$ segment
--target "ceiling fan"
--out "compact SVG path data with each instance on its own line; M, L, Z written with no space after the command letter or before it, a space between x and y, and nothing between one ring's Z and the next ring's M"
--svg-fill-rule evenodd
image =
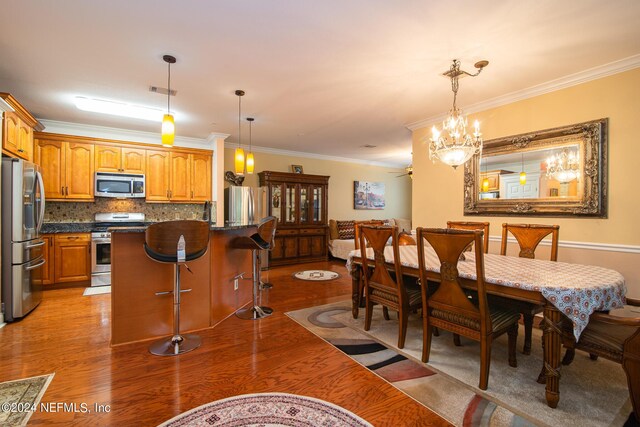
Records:
M408 176L411 178L412 178L413 168L411 164L410 165L404 168L405 173L399 175L396 177ZM390 173L398 173L396 172L387 172Z

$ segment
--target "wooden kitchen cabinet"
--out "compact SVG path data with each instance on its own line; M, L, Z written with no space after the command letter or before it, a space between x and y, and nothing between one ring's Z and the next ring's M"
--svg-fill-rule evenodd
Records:
M492 170L480 174L480 192L495 192L500 190L500 175L513 173L512 171L504 170ZM489 184L487 189L483 188L482 184L483 184L485 177Z
M267 215L274 215L278 220L275 238L275 248L269 253L270 259L270 265L279 265L322 260L326 260L328 255L327 243L328 239L327 211L328 207L328 176L302 174L268 171L259 173L260 186L267 186Z
M43 256L45 263L41 270L41 283L44 285L50 285L54 283L54 242L55 238L54 235L43 235L42 237L46 244L43 247Z
M90 249L91 242L90 233L66 233L55 235L54 250L54 283L89 281L91 272Z
M132 148L97 144L95 147L95 171L105 172L141 174L145 173L145 150L140 148Z
M169 201L170 172L170 157L168 151L146 150L146 201Z
M170 154L170 162L171 166L170 173L170 178L169 197L171 201L190 201L191 177L190 169L191 165L190 158L190 154L183 152L172 152Z
M45 189L46 200L55 201L71 200L76 201L94 201L94 145L89 143L69 142L55 139L37 138L35 144L35 162L41 167Z
M191 202L206 201L211 200L211 155L205 154L198 154L180 151L157 151L147 150L147 173L146 178L147 184L146 201Z
M29 161L33 161L34 143L34 138L33 133L35 127L39 130L45 129L17 100L7 93L0 93L0 97L9 105L13 108L14 111L6 111L3 115L2 150L3 154L13 157L18 157Z
M212 159L211 155L199 154L190 154L191 170L191 201L208 201L212 199Z

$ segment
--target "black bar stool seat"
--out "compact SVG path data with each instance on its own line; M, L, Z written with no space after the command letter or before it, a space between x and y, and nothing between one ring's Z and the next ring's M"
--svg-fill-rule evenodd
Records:
M197 348L202 344L199 336L192 334L180 335L180 307L181 293L191 291L191 289L182 290L180 286L180 266L185 266L190 273L191 271L185 261L197 260L207 252L209 241L210 228L208 222L191 220L170 221L153 224L145 230L145 239L144 248L146 253L152 260L163 263L170 263L174 265L174 286L173 291L157 292L156 297L173 293L174 314L173 319L173 335L159 340L151 344L149 350L152 354L162 356L172 356L188 352Z
M261 264L260 260L259 251L266 250L272 250L274 246L274 241L277 219L273 215L265 218L259 223L257 232L250 236L241 236L236 238L231 241L230 246L235 249L252 250L252 262L253 302L252 307L242 308L236 311L236 315L240 318L248 320L254 320L266 317L273 313L271 307L258 306L258 292L263 284L260 279Z

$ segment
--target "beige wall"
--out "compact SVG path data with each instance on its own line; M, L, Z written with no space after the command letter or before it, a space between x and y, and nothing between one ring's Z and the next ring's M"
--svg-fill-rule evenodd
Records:
M640 144L637 139L640 130L640 68L484 111L470 116L469 121L480 120L484 140L567 125L600 118L609 118L608 219L523 217L463 217L463 168L454 169L440 163L432 164L428 157L428 149L423 139L430 137L430 126L413 131L414 170L413 209L414 226L445 226L447 220L474 220L491 221L491 236L499 236L502 222L523 222L560 225L560 241L632 245L632 254L606 250L582 250L584 258L572 251L560 249L559 259L573 262L594 263L616 269L626 277L629 295L640 296L640 255L637 250L640 245L640 222L636 219L640 213L640 192L637 188L637 172L640 162Z
M353 163L262 153L255 153L256 174L252 175L247 175L243 185L258 186L258 172L266 170L289 172L291 164L302 165L305 173L310 174L330 176L329 183L329 203L328 218L341 220L358 219L411 218L411 179L407 176L397 178L399 168L390 168ZM365 181L385 182L386 207L382 210L354 210L353 205L354 180ZM233 156L234 150L227 148L225 152L225 170L233 170Z

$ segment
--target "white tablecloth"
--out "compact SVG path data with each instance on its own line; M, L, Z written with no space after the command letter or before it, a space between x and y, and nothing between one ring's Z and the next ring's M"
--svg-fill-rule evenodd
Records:
M623 306L625 302L626 287L624 277L616 271L602 267L489 254L485 254L485 281L489 283L539 292L561 312L573 322L576 340L587 325L591 314L595 311L609 310ZM476 279L475 252L465 252L466 260L458 263L459 275L464 278ZM399 246L401 265L418 269L417 246ZM427 270L439 272L440 263L432 247L427 247L425 252ZM351 251L347 260L347 268L351 271L352 257L361 255L360 251ZM393 262L393 248L388 246L385 250L385 257L389 262ZM373 250L369 248L367 252L367 259L373 259Z

